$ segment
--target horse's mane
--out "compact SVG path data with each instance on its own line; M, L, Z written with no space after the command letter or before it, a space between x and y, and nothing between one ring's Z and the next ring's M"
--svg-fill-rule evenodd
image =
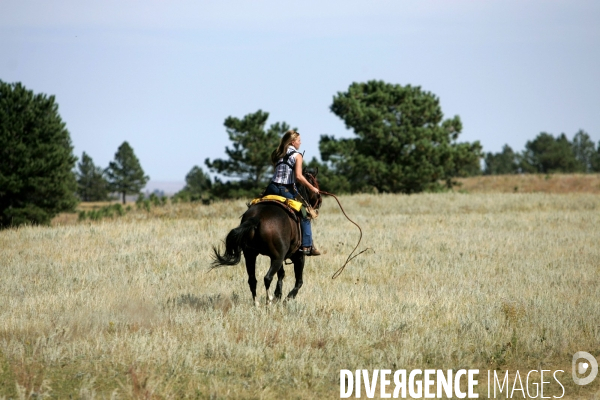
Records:
M302 198L303 198L307 200L309 199L308 191L304 185L297 183L296 186L297 189Z

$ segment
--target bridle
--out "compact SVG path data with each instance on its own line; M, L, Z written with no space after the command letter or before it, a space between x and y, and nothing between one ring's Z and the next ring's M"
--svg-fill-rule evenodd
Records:
M297 185L296 188L296 193L299 195L300 199L305 206L312 208L316 210L319 209L322 203L322 199L320 191L314 197L314 202L312 203L309 201L312 196L310 195L308 190L303 186L301 191ZM307 170L303 170L303 175L308 181L312 185L319 189L318 181L316 180L315 173L314 175ZM305 194L308 199L306 199L302 194L303 190Z
M316 209L320 208L320 207L322 203L322 197L320 191L317 193L315 197L314 204L312 204L304 199L312 208ZM315 176L311 173L307 171L303 174L311 184L312 185L318 188L319 189L320 189L317 181Z

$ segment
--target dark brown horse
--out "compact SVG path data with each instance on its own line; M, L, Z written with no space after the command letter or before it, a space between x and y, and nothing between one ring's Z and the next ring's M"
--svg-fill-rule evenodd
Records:
M221 255L218 249L213 247L215 259L212 264L212 268L239 264L242 252L245 258L248 281L254 302L258 305L256 294L257 280L255 274L256 259L259 254L267 256L271 259L269 270L264 278L268 305L274 300L269 291L270 285L276 273L278 278L274 295L276 299L281 299L285 274L283 266L284 260L289 259L293 262L295 277L295 286L286 297L294 299L303 283L302 279L305 260L305 255L298 251L301 240L300 228L291 215L282 206L268 202L262 202L249 207L242 217L240 225L229 232L225 240L225 252ZM302 185L298 184L298 189L302 198L316 210L321 206L321 196L305 189ZM317 172L305 170L302 175L314 186L320 188L316 179Z

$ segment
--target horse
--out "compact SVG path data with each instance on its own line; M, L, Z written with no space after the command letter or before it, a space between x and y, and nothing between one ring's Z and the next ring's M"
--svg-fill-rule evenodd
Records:
M259 305L256 295L257 281L255 274L256 259L259 254L270 257L270 267L265 276L264 281L267 297L267 305L272 303L273 299L269 291L274 275L277 274L277 282L274 296L276 300L281 300L285 273L283 266L284 260L290 259L294 265L295 281L295 287L287 294L287 299L294 299L303 284L303 271L305 263L305 254L299 251L301 240L301 234L299 225L289 213L280 205L270 202L259 202L249 207L242 216L240 225L229 232L225 240L225 251L221 254L217 248L213 246L214 260L211 265L211 269L222 266L236 265L240 262L242 252L245 260L249 286L255 305ZM320 208L322 202L321 195L307 190L303 185L298 185L298 191L303 201L316 210ZM319 185L316 178L318 170L314 171L305 169L302 174L310 183L318 189Z

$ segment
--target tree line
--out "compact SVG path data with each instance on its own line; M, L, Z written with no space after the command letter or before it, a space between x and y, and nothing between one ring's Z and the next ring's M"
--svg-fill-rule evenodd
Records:
M36 94L19 83L9 84L0 80L0 228L25 224L49 224L51 219L60 212L73 211L80 200L105 200L109 192L120 193L124 202L126 194L138 193L148 181L132 148L125 141L119 148L115 156L115 160L104 170L96 166L88 155L84 153L77 172L73 170L78 158L74 156L70 135L58 112L58 105L54 97L43 94Z
M355 133L355 138L338 139L330 135L322 135L319 141L320 161L314 156L306 165L310 168L318 168L321 187L325 190L336 193L370 192L375 193L416 193L424 191L437 191L454 186L456 176L466 176L479 169L479 163L482 156L482 147L478 141L471 143L457 142L462 129L460 116L444 119L438 97L416 86L391 84L381 81L370 81L365 83L352 83L346 92L337 92L329 109ZM231 116L224 121L232 146L225 149L228 159L204 160L209 171L232 179L224 182L217 178L212 183L211 187L196 187L186 180L186 190L192 192L197 196L203 191L205 196L224 198L256 196L268 182L271 176L270 154L277 145L280 137L291 126L285 122L279 122L266 126L269 113L259 110L240 119ZM188 176L207 176L199 166L195 166Z
M540 133L535 139L527 142L523 151L516 152L506 143L500 153L489 153L485 154L483 174L488 175L528 173L587 173L600 172L600 141L596 147L589 134L580 129L574 136L571 142L564 133L555 137L551 134L544 132Z
M319 170L319 180L323 189L335 193L413 193L445 190L455 185L457 177L485 174L579 172L600 172L600 143L596 147L586 132L580 130L570 142L564 134L557 137L541 132L534 140L527 142L525 150L517 154L507 145L498 153L484 153L479 142L458 142L463 123L459 116L444 118L438 97L418 86L392 84L381 81L370 81L363 83L352 83L347 90L334 96L330 109L355 135L351 138L338 139L331 135L321 135L319 142L320 161L314 156L306 163L307 167ZM98 201L107 199L111 193L118 193L124 204L127 194L139 194L148 180L132 147L126 141L121 145L107 168L97 167L90 156L84 152L75 170L76 159L66 126L60 117L54 96L35 94L19 83L10 84L0 81L0 227L15 226L25 223L46 224L59 212L72 211L79 201ZM292 126L284 121L267 124L269 113L259 110L239 118L228 116L223 125L232 145L225 147L226 159L205 159L204 164L209 172L217 176L213 179L197 164L185 176L186 186L173 197L174 201L198 201L209 202L215 199L251 197L259 195L272 176L270 157L282 134Z

